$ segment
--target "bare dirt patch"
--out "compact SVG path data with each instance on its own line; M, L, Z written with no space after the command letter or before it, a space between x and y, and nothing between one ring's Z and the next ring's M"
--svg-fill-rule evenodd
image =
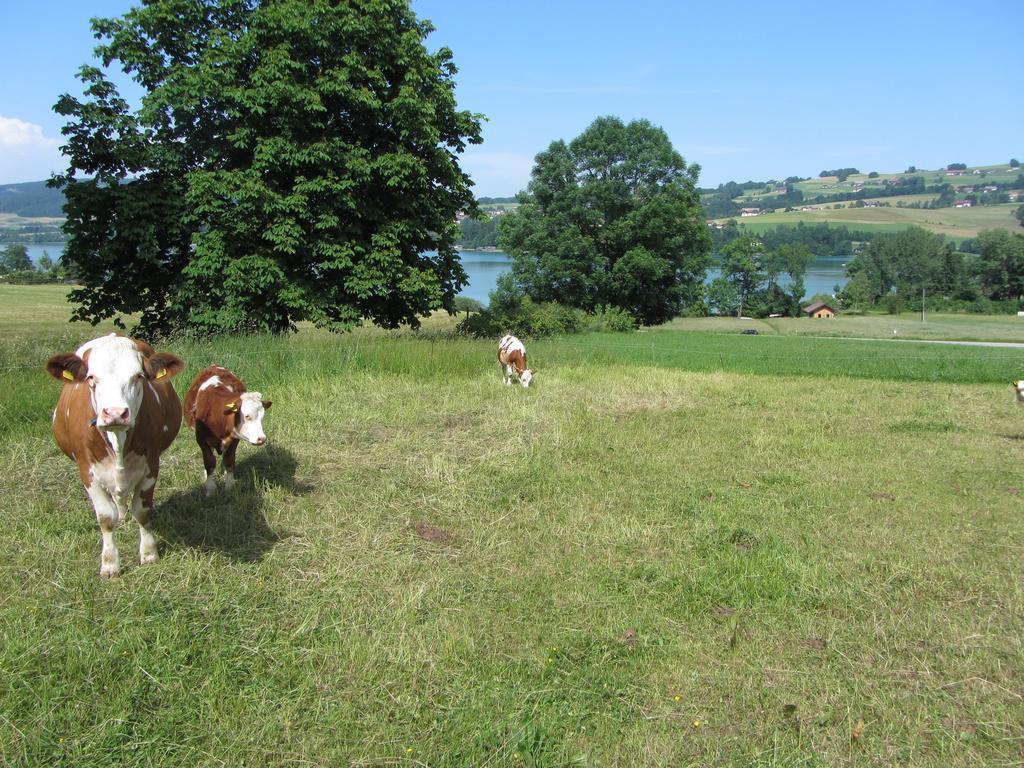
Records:
M413 530L418 537L428 542L447 545L453 543L455 539L454 533L422 522L413 523Z

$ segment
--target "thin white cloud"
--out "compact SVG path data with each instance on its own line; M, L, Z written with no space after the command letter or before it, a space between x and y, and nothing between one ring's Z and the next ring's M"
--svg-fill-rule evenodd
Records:
M60 141L46 136L41 126L17 118L0 115L0 183L14 183L47 179L51 173L61 170L65 164L60 152Z

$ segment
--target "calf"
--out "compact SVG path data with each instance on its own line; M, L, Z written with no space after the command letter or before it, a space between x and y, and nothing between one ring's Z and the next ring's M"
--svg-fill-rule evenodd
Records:
M503 382L507 385L511 385L513 374L524 388L529 387L534 373L527 367L527 363L525 347L519 339L511 335L506 335L500 340L498 348L498 361L503 371Z
M254 445L264 445L267 439L262 426L263 413L273 404L268 400L263 400L260 392L248 392L243 382L229 370L220 366L210 366L201 371L192 383L185 397L185 422L195 429L195 436L202 452L205 471L204 491L208 497L215 489L216 454L223 454L223 465L225 473L225 488L230 489L234 484L235 455L239 440L244 439Z
M51 356L45 368L55 378L64 383L53 417L53 432L59 448L78 465L80 477L91 500L102 535L100 577L109 578L119 574L119 555L112 536L117 523L131 512L140 528L139 558L142 565L158 560L155 538L149 529L160 454L168 448L181 428L181 402L169 380L184 368L184 363L172 354L155 352L147 343L112 334L82 344L75 352Z

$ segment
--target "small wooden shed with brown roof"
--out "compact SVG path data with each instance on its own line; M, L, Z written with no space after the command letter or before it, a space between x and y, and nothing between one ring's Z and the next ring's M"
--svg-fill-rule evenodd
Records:
M803 308L804 313L813 318L833 318L836 314L835 310L825 302L816 302Z

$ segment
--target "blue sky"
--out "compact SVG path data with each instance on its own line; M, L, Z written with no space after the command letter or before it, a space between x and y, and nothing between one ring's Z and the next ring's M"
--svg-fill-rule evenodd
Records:
M485 114L484 145L468 149L462 164L475 180L477 195L509 195L525 187L534 156L555 139L572 139L600 115L647 119L663 128L685 160L701 164L701 186L737 181L817 175L823 169L854 166L863 171L901 171L909 165L932 169L955 161L975 165L1024 159L1024 75L1019 58L1024 35L1024 1L966 2L745 2L721 4L635 0L631 3L566 0L493 3L452 0L413 0L413 9L438 27L426 42L433 49L445 44L454 51L460 107ZM74 72L92 57L88 17L118 15L133 5L130 0L40 0L7 3L0 17L0 183L37 180L60 168L61 118L51 111L60 92L81 93Z

